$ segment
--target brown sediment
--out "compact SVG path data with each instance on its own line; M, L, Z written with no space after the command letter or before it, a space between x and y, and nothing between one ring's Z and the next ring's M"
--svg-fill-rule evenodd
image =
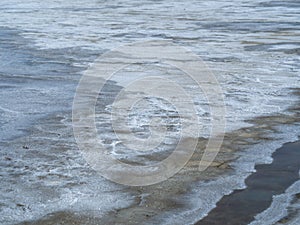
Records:
M232 194L225 196L218 202L216 207L204 218L196 223L197 225L218 224L242 225L247 224L254 220L254 216L267 209L270 205L274 196L282 193L291 185L299 179L300 161L300 141L293 143L287 143L273 153L273 162L270 164L255 166L256 172L250 175L245 181L247 188L243 190L235 190ZM275 126L281 124L292 124L300 121L300 109L298 105L290 108L289 111L293 113L293 115L276 115L268 117L260 117L254 120L254 127L268 127L268 130L272 130L276 132ZM289 209L289 215L279 220L276 224L284 224L291 221L294 217L299 215L299 209ZM300 89L295 89L294 93L299 96L300 94ZM295 194L296 201L299 201L299 194Z
M171 178L161 183L146 187L128 188L129 191L133 191L140 196L145 193L149 194L143 198L143 204L139 201L130 207L113 212L106 217L101 217L105 221L109 221L109 224L122 224L125 218L129 219L131 224L140 224L150 222L152 217L158 215L162 212L176 208L180 209L183 205L180 202L180 196L188 192L191 183L201 180L210 180L226 173L230 173L231 169L229 163L237 158L235 151L241 151L247 147L259 142L262 140L273 140L267 135L276 131L275 125L286 124L292 124L300 120L298 107L293 107L289 111L294 113L293 116L281 114L270 116L266 116L247 121L253 125L249 127L240 129L225 135L224 141L219 153L214 161L206 171L200 173L198 170L199 163L204 150L207 143L207 139L200 139L196 150L190 161L187 164L180 172ZM300 91L295 89L295 93Z
M26 225L56 225L60 224L73 225L96 225L100 224L98 218L96 218L89 216L84 215L75 213L73 212L64 211L62 212L58 212L49 214L43 218L40 219L36 221L33 221L23 222L19 224Z
M60 221L61 224L141 224L150 223L155 218L159 217L162 213L177 209L185 208L185 203L180 200L183 195L189 192L192 183L199 181L207 181L212 180L226 174L233 172L233 170L230 166L230 162L236 160L237 156L235 153L262 141L272 141L268 134L276 132L276 126L282 124L288 125L300 121L300 108L297 106L289 109L289 112L293 115L277 114L270 116L264 116L245 121L252 125L226 134L221 148L213 163L203 172L198 172L198 167L208 139L200 138L195 152L190 160L182 170L174 176L163 182L154 185L141 187L127 187L125 191L135 196L135 202L129 207L117 209L106 214L100 217L95 217L88 212L77 213L75 212L61 212L53 213L33 222L20 223L26 225L32 224L36 225L49 224L58 224L54 221ZM300 89L295 89L294 92L299 95Z

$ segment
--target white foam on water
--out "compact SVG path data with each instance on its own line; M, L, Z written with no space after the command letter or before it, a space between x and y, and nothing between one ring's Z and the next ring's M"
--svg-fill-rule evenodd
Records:
M18 29L24 37L34 41L37 48L44 49L63 49L69 47L79 47L93 50L114 48L127 43L146 40L170 39L190 49L204 59L214 72L224 92L227 109L227 132L249 125L244 120L259 116L280 113L289 115L286 109L297 102L297 98L291 94L290 88L300 88L299 56L283 54L281 50L293 48L294 44L288 43L298 41L300 32L295 29L290 36L283 33L264 32L265 26L259 22L275 24L274 28L285 25L280 23L293 23L299 19L297 8L285 7L282 14L282 7L261 8L257 7L263 0L245 1L199 1L195 0L181 1L151 1L127 0L114 2L93 0L88 1L74 0L43 1L1 0L0 5L1 14L0 26ZM3 221L19 221L36 218L52 211L74 208L78 210L99 210L100 214L117 207L127 207L132 201L132 197L116 191L108 181L103 179L89 183L81 190L66 188L48 202L38 203L44 194L36 194L33 190L7 182L7 186L15 186L15 191L2 193L2 198L8 206L3 209ZM184 211L167 213L160 221L167 224L182 223L192 223L206 215L223 195L245 186L244 180L254 169L255 163L271 163L271 153L285 142L296 140L297 129L283 126L280 134L273 134L279 139L273 142L262 142L240 154L240 158L232 164L236 170L236 174L222 177L215 181L195 184L193 191L183 198L190 205ZM31 90L24 88L21 93L18 87L10 93L11 98L1 97L1 115L8 124L1 127L10 135L14 130L7 131L11 126L10 122L18 118L15 127L28 117L15 116L15 112L22 111L36 113L53 110L52 100L58 95L64 95L65 89L46 87L40 94L47 94L47 89L54 98L45 98L47 102ZM191 93L195 95L195 106L204 126L209 127L209 110L203 106L204 100L198 89L183 82ZM30 202L31 211L17 210L11 200L17 197L18 202ZM245 51L244 46L256 47L256 44L272 44L269 49L274 51ZM41 102L30 105L20 104L20 100L35 97ZM125 85L132 77L139 78L140 74L137 73L131 77L121 76L118 84ZM259 32L237 30L244 27L242 21L248 21L244 28L255 27ZM156 106L164 110L167 105L156 100ZM92 189L94 182L100 188L94 196ZM58 181L48 180L48 186L54 185ZM132 126L140 126L146 124L136 121ZM73 62L77 65L86 66L86 62ZM8 92L0 90L1 96L8 96ZM201 136L208 137L205 128ZM78 162L73 162L72 167L76 168ZM287 44L276 45L279 41ZM50 188L43 193L51 192ZM103 134L106 138L111 134ZM164 74L164 70L158 72Z
M13 192L8 193L4 196L1 196L3 200L12 198L14 202L5 202L6 207L1 210L1 224L7 224L16 223L21 221L34 220L54 212L67 211L82 213L99 218L111 210L121 208L125 208L134 203L134 198L128 194L124 193L121 189L116 187L105 180L98 177L89 183L84 185L65 188L61 192L55 188L60 181L48 183L48 187L43 186L43 190L36 186L37 190L33 191L33 187L28 187L25 185L14 185L14 189ZM25 205L22 207L16 207L14 203L21 203Z
M162 224L193 224L206 216L212 209L216 207L217 202L225 195L230 195L233 191L246 188L244 180L252 173L255 172L255 165L260 164L268 164L272 163L272 158L271 156L273 152L287 142L292 142L298 140L298 136L297 132L299 129L299 125L289 126L285 125L278 127L278 133L270 135L275 139L275 141L263 142L254 145L244 151L239 153L239 158L230 164L234 169L234 175L225 175L215 180L207 182L200 182L192 186L192 191L186 195L179 199L188 205L185 209L175 210L165 213L157 218L157 221L163 221ZM297 191L300 183L298 181L286 190L286 194L274 197L276 201L272 203L271 209L269 209L257 218L261 218L257 224L265 224L264 219L268 220L266 214L271 212L274 207L279 207L284 210L287 207L291 196ZM277 220L285 215L285 211L281 213L276 215ZM288 200L284 199L288 196Z
M258 225L262 224L269 225L275 224L277 222L281 219L288 215L288 211L295 194L299 194L300 188L300 181L297 181L286 190L284 194L274 196L273 199L271 206L268 209L261 213L256 216L255 217L255 221L251 222L250 225ZM287 223L285 224L298 224L300 223L295 223L300 220L299 216L298 218L292 219ZM298 208L300 207L299 203L297 207Z
M236 4L229 0L218 1L218 5L212 1L205 2L194 1L158 2L146 1L142 4L138 1L131 1L125 0L114 3L92 0L82 6L81 1L32 1L26 2L18 0L6 1L1 1L2 15L0 19L0 25L24 30L22 35L34 40L37 46L43 49L50 49L71 47L75 46L92 49L111 49L127 43L131 43L135 41L152 40L166 38L177 40L183 45L206 59L213 58L220 59L225 58L225 62L208 62L215 73L224 91L227 108L227 131L231 131L247 125L244 121L255 116L265 115L278 112L284 112L287 107L293 104L296 100L290 93L289 88L299 87L299 74L290 70L299 64L299 60L291 64L286 64L290 57L284 56L275 52L270 53L245 51L240 46L243 41L267 43L272 43L275 49L277 41L269 38L269 32L261 32L261 38L251 33L237 32L228 36L226 29L237 29L244 24L234 26L237 19L242 18L246 15L248 20L255 21L264 16L265 23L282 22L291 23L297 21L292 8L285 8L286 14L278 19L273 18L277 9L266 8L263 16L260 10L254 7L262 1L243 1ZM290 37L278 35L278 42L290 41ZM218 23L224 26L223 30L215 30L215 28L222 27ZM207 26L211 23L211 28L205 29L201 26ZM129 79L124 75L123 80ZM291 44L285 44L290 48Z

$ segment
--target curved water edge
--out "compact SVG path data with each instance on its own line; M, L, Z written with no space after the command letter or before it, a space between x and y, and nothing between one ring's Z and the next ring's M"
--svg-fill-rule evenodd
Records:
M137 223L191 224L206 216L222 197L237 189L246 188L244 181L255 169L255 164L272 163L271 154L284 143L297 140L299 128L299 111L287 107L300 105L291 87L299 87L299 22L299 1L266 1L262 0L248 1L179 1L119 1L114 3L91 0L82 7L81 1L60 1L26 2L18 0L0 2L0 60L0 96L1 136L0 149L2 156L0 162L1 173L0 222L5 225L26 221L30 224L54 224L58 221L98 224L100 219L107 223L123 222L124 218ZM197 167L207 140L205 135L199 139L198 149L184 170L169 180L157 185L146 187L128 188L110 182L98 176L83 160L73 138L70 119L72 100L80 75L96 57L112 47L136 41L167 39L187 47L203 58L208 65L212 67L224 91L228 112L227 134L222 148L216 160L205 173L198 173ZM298 205L292 201L283 203L285 199L276 195L270 209L257 216L257 223L272 217L274 221L284 220L288 214L287 209ZM209 116L203 97L199 95L195 102L204 126ZM112 82L106 86L109 96L121 89L120 83ZM168 154L158 153L144 160L159 160ZM296 190L292 187L284 193L292 198ZM153 100L155 107L162 108L166 105ZM156 67L155 73L163 73L166 68ZM104 105L108 105L112 99L108 98ZM274 216L272 212L285 212ZM131 75L131 71L124 71L126 75ZM197 95L197 90L189 89ZM102 108L98 104L100 116Z
M180 224L193 224L198 221L201 225L201 219L206 217L212 209L213 210L224 195L229 195L235 190L242 190L246 188L245 179L250 175L256 172L255 165L260 165L272 163L272 153L287 142L293 142L299 140L299 107L298 104L294 107L290 108L291 116L278 115L256 118L248 122L255 124L251 127L244 128L228 134L225 138L218 160L222 162L222 158L226 160L222 165L224 174L219 174L218 178L206 181L202 181L192 184L187 195L183 197L184 202L188 203L185 210L174 210L170 212L165 216L156 221L162 220L167 224L177 223ZM276 212L281 211L281 213L276 215L272 214L273 221L279 221L287 215L286 209L291 203L286 201L286 199L278 197L277 202L271 204L276 204L277 210ZM291 188L286 190L286 196L293 196L298 192ZM269 218L265 216L261 221L269 225ZM299 89L294 91L299 97ZM242 224L247 224L247 222L239 221ZM228 169L224 171L224 165ZM231 157L228 157L228 152ZM212 217L212 222L215 220ZM198 220L194 219L198 217Z
M61 177L58 180L53 176L42 178L47 185L57 185L63 181L71 192L61 195L59 200L47 202L47 208L38 211L36 215L42 215L49 211L48 215L40 219L23 224L44 224L45 220L50 224L59 219L63 221L78 221L85 222L88 217L89 224L99 224L99 220L106 224L113 224L122 221L126 218L130 218L131 222L152 224L158 222L166 224L172 224L176 222L180 224L192 224L198 218L204 217L224 195L229 194L236 189L242 189L246 187L244 181L251 173L255 172L255 162L262 164L272 162L271 154L288 140L292 141L298 138L297 132L299 128L299 114L296 109L289 110L294 113L294 117L281 115L259 118L252 120L253 126L241 129L227 135L220 153L214 164L208 170L201 174L197 173L198 162L201 152L197 152L187 166L178 174L171 179L157 185L146 187L128 188L117 185L112 189L111 183L108 187L107 209L102 207L102 212L89 205L97 199L98 193L102 203L106 198L103 194L103 185L107 182L92 174L86 177L89 173L79 154L76 159L77 167L68 167L69 176L65 178ZM123 203L119 201L119 206L114 211L109 210L111 206L116 206L116 201L110 206L108 198L112 193L118 200L123 192ZM95 193L86 190L91 190L91 185L100 185L101 189L94 189ZM206 140L202 138L198 147L203 150ZM71 132L68 126L59 132L66 134ZM74 161L74 149L63 157L73 157ZM22 202L28 201L24 199L21 203L22 207L18 206L23 212L22 206L26 208L25 212L30 212ZM54 122L46 123L48 132ZM70 183L76 176L79 180ZM64 201L64 207L58 206ZM63 120L66 125L69 121ZM49 155L54 154L49 151ZM82 177L77 176L87 174ZM62 121L60 116L58 120ZM35 149L34 145L30 147ZM260 151L263 149L268 151Z
M292 143L284 144L281 148L277 149L272 155L273 160L271 164L263 164L255 166L255 172L246 178L245 182L246 188L242 190L236 190L229 195L223 197L217 204L217 205L209 214L196 224L198 225L205 224L230 224L235 225L248 224L254 220L255 216L270 207L271 204L274 197L283 193L291 186L298 181L299 181L300 161L300 141ZM274 218L266 218L264 224L267 224L270 219L275 219ZM295 197L300 194L300 188L297 193L293 193Z

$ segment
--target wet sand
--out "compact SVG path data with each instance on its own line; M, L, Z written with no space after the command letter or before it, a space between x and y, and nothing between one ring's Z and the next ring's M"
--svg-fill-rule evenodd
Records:
M270 164L259 165L255 166L256 172L249 176L245 181L247 188L243 190L235 190L232 194L225 196L218 202L217 207L212 210L206 217L197 223L197 225L220 224L240 225L249 223L254 220L254 216L268 208L272 201L273 196L281 194L290 186L299 179L300 161L300 141L297 142L285 144L272 155L274 161Z
M198 147L192 158L184 168L177 174L171 178L159 184L143 187L123 187L125 192L135 196L134 203L128 207L122 208L118 208L102 216L90 211L60 211L48 214L37 220L20 223L20 225L40 225L44 224L55 225L58 221L62 224L159 224L165 212L175 212L183 209L195 198L187 201L182 200L193 189L192 184L199 181L204 182L216 179L222 176L226 176L234 172L231 163L237 159L238 153L243 151L250 146L263 141L273 141L269 134L273 132L278 132L276 127L283 124L287 125L299 122L299 109L297 106L289 109L293 116L279 114L266 117L261 117L248 121L252 126L234 131L226 134L222 147L216 159L206 171L199 173L198 167L207 139L199 139ZM253 174L247 179L246 184L250 186L244 191L235 191L232 195L237 197L232 198L229 208L226 199L231 199L231 197L223 197L225 202L218 205L217 210L224 210L224 208L229 211L240 208L243 213L230 215L223 213L215 217L213 212L207 218L197 224L219 224L221 218L223 224L227 223L230 224L246 224L252 220L254 215L260 212L268 207L274 194L282 193L291 183L297 179L295 172L299 165L298 158L294 157L299 152L294 152L295 146L292 155L284 155L285 149L290 148L291 143L283 147L279 152L274 153L274 164L255 166L258 172ZM285 159L290 157L295 160L293 163L294 166L290 172L294 175L289 178L284 171L275 174L271 172L273 168L280 169L286 165ZM271 179L272 183L263 183L267 172L274 175ZM247 201L251 206L249 210L241 207L239 203ZM259 201L249 201L257 194L264 196L259 198L264 204ZM299 90L294 90L295 94L299 94ZM256 190L261 186L264 188ZM296 143L296 150L299 143ZM282 175L285 179L281 179Z
M240 5L230 1L213 2L199 1L174 3L166 1L127 1L105 4L102 8L93 1L87 3L85 8L74 6L74 1L44 2L47 7L38 7L18 0L2 5L0 26L13 28L1 36L3 60L1 75L3 100L8 106L0 109L2 128L2 138L7 136L11 141L1 141L1 191L0 212L1 224L91 224L185 224L187 219L200 220L202 210L198 210L196 215L186 216L180 221L180 213L186 210L190 204L201 199L188 194L200 190L192 184L199 182L203 183L229 176L236 171L232 164L244 150L258 143L274 141L272 134L279 132L277 126L288 126L299 122L299 109L286 110L286 106L294 104L294 96L287 89L291 87L299 87L299 23L297 23L299 3L295 1L242 1ZM100 54L115 46L150 38L170 39L188 47L204 58L214 69L224 89L224 93L228 102L228 124L236 131L228 132L221 150L213 164L203 173L198 172L198 165L207 139L200 139L196 153L183 170L167 181L153 186L132 188L116 185L103 179L87 166L82 158L74 140L69 119L73 95L82 70ZM244 118L254 118L244 125ZM210 201L207 207L214 207L215 202ZM294 132L285 132L294 137ZM158 156L149 160L158 161ZM264 117L255 117L258 115L268 115ZM36 50L37 45L43 50Z

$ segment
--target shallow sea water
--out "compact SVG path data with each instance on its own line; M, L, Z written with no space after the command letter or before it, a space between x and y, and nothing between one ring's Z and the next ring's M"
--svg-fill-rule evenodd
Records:
M226 107L227 133L249 125L248 119L276 114L294 116L287 108L297 104L298 97L292 93L292 88L300 88L300 66L299 48L300 26L299 1L230 1L226 0L218 1L108 1L94 0L82 3L82 1L33 1L5 0L0 3L0 118L1 181L0 224L11 224L39 218L53 212L67 210L92 213L100 217L108 212L127 207L134 203L137 196L122 186L110 182L100 177L90 169L80 154L73 137L71 119L72 102L79 79L90 63L103 53L113 48L136 41L157 40L170 40L191 50L204 60L214 73L224 92ZM237 173L231 176L221 178L209 184L195 183L193 190L187 194L191 199L205 192L207 197L178 211L161 212L154 221L158 220L168 224L178 221L193 223L205 215L223 195L244 186L243 181L254 168L254 163L270 163L270 155L283 143L296 140L299 134L298 125L287 127L283 125L278 132L267 134L276 141L264 142L247 150L251 157L246 154L233 164ZM168 105L156 99L147 99L150 106L149 110L137 106L132 113L130 123L142 135L148 132L143 126L152 114L165 115L173 110ZM162 64L154 67L133 67L116 74L115 79L107 87L107 96L114 96L130 76L134 76L139 73L163 75L167 69ZM207 137L210 130L209 109L200 90L185 84L194 97L197 111L204 128L200 136ZM107 140L108 153L114 154L110 148L113 137L105 119L111 103L108 97L104 102L98 105L97 124L102 141ZM133 154L124 155L122 148L116 154L119 159L134 158ZM180 78L180 71L170 70ZM166 152L161 151L160 158L166 157ZM176 116L172 123L177 123ZM173 129L176 135L176 124ZM142 160L139 156L135 161ZM168 142L173 143L172 137Z

